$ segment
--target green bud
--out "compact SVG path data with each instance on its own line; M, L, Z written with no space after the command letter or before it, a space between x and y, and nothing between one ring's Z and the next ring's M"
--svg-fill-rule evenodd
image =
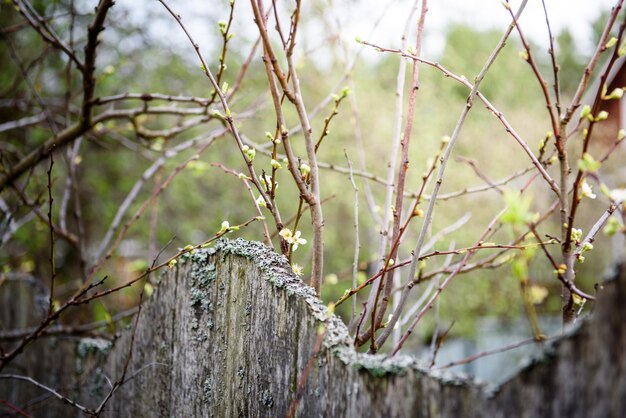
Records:
M305 163L302 163L300 166L300 170L303 176L307 176L310 172L311 170L310 166Z
M617 42L618 41L616 37L612 37L605 45L605 49L606 47L607 49L613 47Z
M282 167L280 163L274 159L271 159L271 163L270 163L273 169L278 169Z
M591 110L591 108L589 104L585 105L581 111L580 118L581 119L585 118L586 117L590 114Z
M543 140L540 140L539 147L539 151L541 152L545 147L545 140L541 139Z
M617 99L621 99L623 97L624 91L622 88L615 88L611 93L611 94L605 97L605 100Z
M620 227L620 223L618 219L614 217L610 217L612 218L609 218L604 228L603 227L603 232L606 236L610 237L616 234L618 231Z
M607 111L600 111L597 116L596 115L595 121L598 122L605 120L608 118L609 114Z

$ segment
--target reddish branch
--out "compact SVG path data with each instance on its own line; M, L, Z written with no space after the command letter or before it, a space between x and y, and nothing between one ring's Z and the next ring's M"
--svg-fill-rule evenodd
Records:
M395 190L396 196L395 207L393 213L392 242L396 245L390 252L385 264L388 265L390 260L397 258L397 249L400 236L400 226L402 214L404 189L405 187L406 175L409 169L409 148L414 119L417 92L419 88L419 76L420 60L413 59L412 75L406 124L403 137L401 141L401 163L398 169L397 185ZM371 341L370 352L377 352L377 346L375 340L375 331L382 322L388 303L392 287L392 280L383 273L381 277L375 297L371 312L370 326ZM428 4L427 0L422 0L422 6L418 25L416 43L416 56L420 56L421 50L425 18L428 10ZM383 291L384 286L384 295L380 305L380 310L378 310L379 299Z

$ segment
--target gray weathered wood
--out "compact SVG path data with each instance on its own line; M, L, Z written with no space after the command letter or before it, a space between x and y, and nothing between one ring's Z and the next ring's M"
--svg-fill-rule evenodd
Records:
M138 324L128 376L135 376L115 393L106 408L106 415L111 417L172 416L183 417L284 416L294 399L302 373L313 354L320 324L324 323L327 329L323 347L314 359L296 416L317 417L379 417L511 417L622 417L626 411L626 269L622 269L621 279L606 284L596 304L594 315L547 349L542 357L530 364L520 373L497 389L448 373L431 373L408 357L369 356L355 352L344 324L334 316L327 318L326 309L309 288L293 275L286 260L265 248L262 244L237 240L219 242L214 247L189 255L178 264L178 268L163 275L155 293L145 304ZM64 350L62 362L50 351L47 362L26 353L20 359L30 373L39 368L37 376L44 382L75 388L68 395L94 409L108 390L107 378L112 382L120 378L129 350L131 332L126 332L108 353L106 347L88 350L72 356ZM0 380L0 396L22 407L28 399ZM53 338L36 341L31 350L44 350ZM59 416L51 409L38 412L34 416ZM64 372L63 382L54 381L50 374ZM90 367L78 369L73 362L78 359ZM54 400L68 415L73 410ZM74 383L79 377L83 379L79 391Z

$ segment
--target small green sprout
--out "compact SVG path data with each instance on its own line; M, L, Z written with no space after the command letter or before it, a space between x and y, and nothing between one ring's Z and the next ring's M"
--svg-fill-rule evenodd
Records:
M608 49L612 47L617 44L618 39L616 37L612 37L605 45L605 48Z
M589 153L583 153L582 159L578 160L578 167L581 171L586 172L590 172L592 173L596 171L600 168L601 164L600 162L595 160Z

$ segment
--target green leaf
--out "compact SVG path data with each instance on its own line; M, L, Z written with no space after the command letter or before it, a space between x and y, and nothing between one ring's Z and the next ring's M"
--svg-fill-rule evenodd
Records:
M578 167L581 171L588 172L592 172L592 173L596 171L600 168L601 164L600 162L595 160L590 154L584 152L582 159L578 160Z
M514 226L518 225L522 225L532 220L533 215L530 211L532 201L532 197L528 195L523 196L517 191L508 190L504 192L504 199L508 207L501 217L501 222L510 224Z
M616 234L620 228L620 223L618 219L614 217L611 217L607 222L604 228L603 229L603 233L607 236L612 236Z
M523 281L527 280L528 274L528 270L527 263L525 258L517 258L511 265L513 274L518 280Z

